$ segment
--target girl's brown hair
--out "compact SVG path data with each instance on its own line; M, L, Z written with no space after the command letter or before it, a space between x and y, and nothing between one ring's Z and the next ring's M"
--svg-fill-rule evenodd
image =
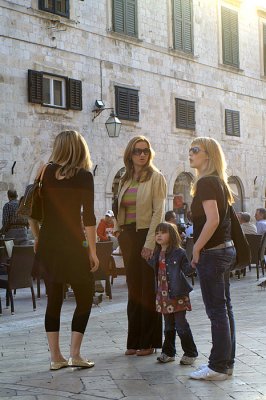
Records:
M56 173L56 177L63 176L67 179L72 177L82 168L89 170L92 166L89 149L87 144L83 136L79 132L70 130L68 131L64 131L60 133L56 136L54 144L52 153L48 161L61 165L60 166Z
M174 224L166 222L161 222L163 223L158 224L156 228L155 233L156 234L159 232L165 233L169 233L169 244L167 250L168 253L177 248L181 247L181 239L177 229L177 226ZM161 250L161 245L160 245L156 243L155 248L155 252Z
M124 155L124 162L126 170L124 174L121 179L121 186L127 181L133 178L134 174L134 168L132 159L133 151L135 147L138 142L145 142L150 150L150 152L148 160L142 171L141 176L139 181L142 182L148 181L151 178L153 171L159 171L153 164L153 160L155 153L151 146L149 140L144 136L136 136L131 139L128 144L125 150Z

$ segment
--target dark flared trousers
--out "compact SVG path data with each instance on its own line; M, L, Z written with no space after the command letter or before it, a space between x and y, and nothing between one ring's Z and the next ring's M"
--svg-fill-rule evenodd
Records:
M139 349L158 348L162 348L162 321L161 314L156 312L155 303L155 276L154 271L141 256L141 252L147 236L148 229L135 230L135 225L127 227L122 231L119 237L119 243L123 256L126 271L126 275L128 290L128 303L127 307L128 323L128 328L127 349Z

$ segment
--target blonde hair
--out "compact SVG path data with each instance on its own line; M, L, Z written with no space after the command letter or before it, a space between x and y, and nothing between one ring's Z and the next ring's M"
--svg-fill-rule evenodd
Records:
M149 140L144 136L136 136L131 139L128 144L125 150L124 155L124 162L126 170L124 174L121 179L121 183L122 185L127 181L133 178L134 174L134 167L132 159L133 151L137 143L141 142L145 142L150 150L149 158L141 173L140 182L144 182L149 180L151 178L153 171L159 171L154 165L152 161L155 155L155 153L151 146Z
M199 175L196 170L196 178L192 185L191 194L194 198L196 192L197 184L198 180L204 176L218 176L225 186L227 192L227 196L229 204L234 203L234 199L230 187L228 183L228 176L226 172L227 164L225 158L224 153L221 146L218 141L212 138L208 137L199 137L192 140L191 146L201 146L202 149L205 150L208 156L207 166L203 174Z
M89 149L87 144L84 138L80 133L76 131L68 130L69 131L64 131L58 134L55 139L52 153L48 161L61 165L60 166L56 173L56 177L63 176L67 179L72 177L82 168L89 170L92 166Z

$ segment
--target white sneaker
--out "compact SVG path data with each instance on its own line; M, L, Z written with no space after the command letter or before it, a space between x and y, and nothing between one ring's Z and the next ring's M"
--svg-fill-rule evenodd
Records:
M198 357L190 357L183 355L181 359L180 360L180 364L183 365L192 365L196 359Z
M201 380L220 381L226 380L228 377L228 375L223 373L221 373L214 371L207 366L204 368L198 369L190 374L189 377L192 379Z
M230 367L226 370L228 371L226 372L228 376L232 376L234 371L234 367ZM208 364L203 364L199 366L198 365L197 371L205 368L208 367Z
M160 353L162 354L158 357L157 356L157 361L162 362L160 363L165 363L173 361L175 361L175 357L174 356L172 357L168 356L164 353Z

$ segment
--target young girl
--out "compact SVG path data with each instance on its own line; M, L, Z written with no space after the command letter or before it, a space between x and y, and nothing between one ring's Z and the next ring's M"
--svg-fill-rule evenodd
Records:
M165 328L165 337L161 354L157 359L159 362L164 363L174 361L176 352L175 343L176 331L181 341L181 346L184 352L179 364L184 365L192 365L198 355L190 327L186 319L186 311L191 311L191 306L189 296L189 292L193 290L185 276L193 271L190 266L184 250L180 246L181 240L175 225L165 222L158 225L155 232L155 236L156 244L154 254L151 260L150 264L154 267L157 279L157 285L156 304L157 312L164 314Z

